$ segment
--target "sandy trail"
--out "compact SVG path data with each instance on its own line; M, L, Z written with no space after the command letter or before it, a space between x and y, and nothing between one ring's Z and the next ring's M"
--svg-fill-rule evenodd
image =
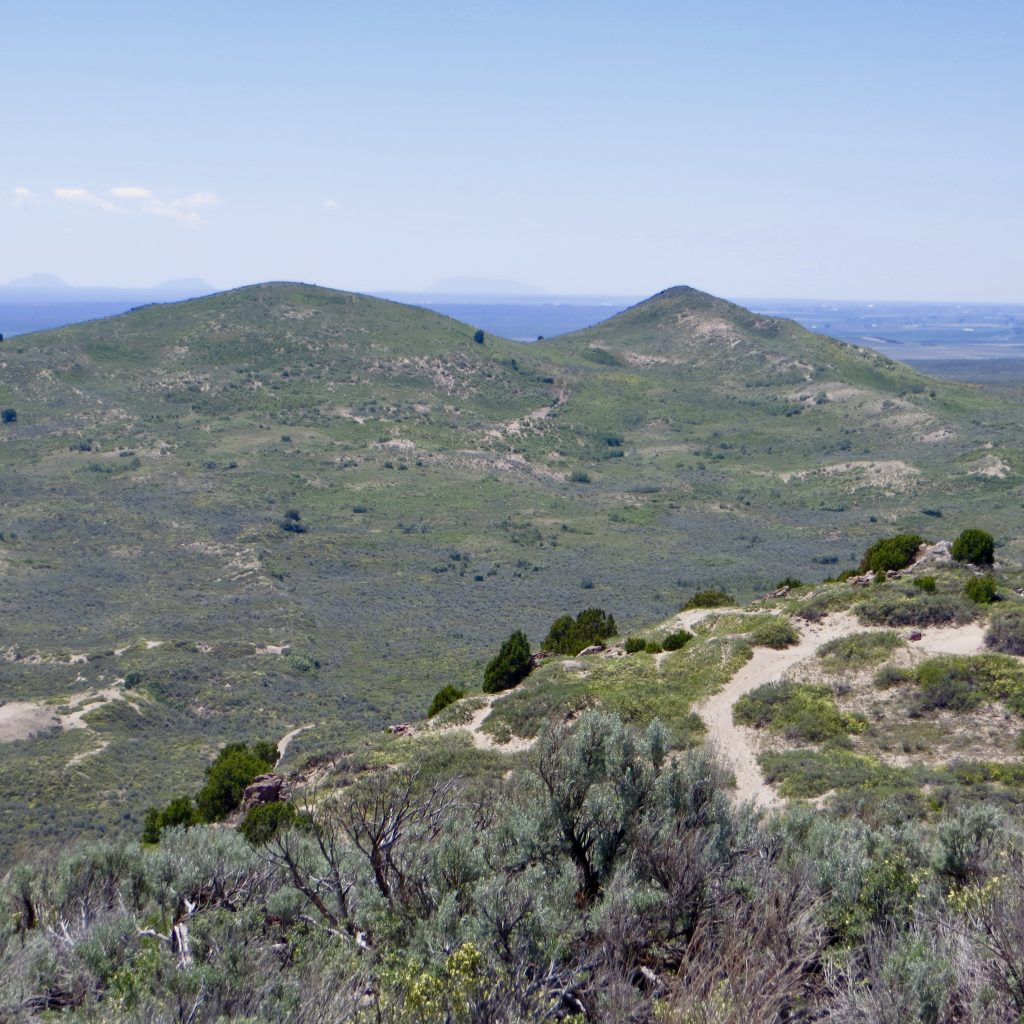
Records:
M751 801L758 807L775 807L783 801L767 783L759 767L753 742L754 730L733 724L733 707L741 697L764 684L778 679L795 664L814 655L821 646L836 638L877 629L861 625L853 614L845 612L831 614L825 622L804 627L799 643L787 649L755 648L753 657L736 673L724 688L695 709L707 726L709 741L732 765L736 778L738 802ZM913 644L930 654L973 654L983 650L984 625L970 624L962 627L945 627L922 630L922 639Z
M277 747L279 754L277 765L284 759L289 745L291 741L303 732L314 728L315 723L311 723L299 726L286 733L278 742Z
M438 728L434 732L440 734L454 732L468 732L475 748L479 750L498 750L505 753L514 753L530 749L537 740L533 738L513 737L507 742L501 743L482 730L483 724L491 712L495 703L502 698L505 694L491 694L480 697L481 705L465 723L459 723Z

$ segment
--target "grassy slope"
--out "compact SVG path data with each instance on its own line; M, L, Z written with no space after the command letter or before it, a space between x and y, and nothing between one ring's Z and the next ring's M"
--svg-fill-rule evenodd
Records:
M556 614L596 604L610 609L624 628L673 612L686 592L714 581L748 595L787 574L816 579L853 560L871 538L895 526L934 535L945 531L924 509L989 528L1017 555L1020 491L1012 408L975 388L931 380L890 361L686 289L672 290L587 331L529 347L491 337L478 346L471 327L417 308L307 286L263 285L18 339L0 346L0 406L17 408L18 423L1 427L0 614L9 655L89 653L86 665L3 663L1 699L65 699L138 671L143 715L120 706L94 711L86 729L0 746L0 764L19 796L9 807L9 840L136 826L142 807L197 784L198 767L225 738L278 737L302 722L320 723L295 741L289 756L338 745L365 728L419 714L433 691L449 681L473 686L497 642L520 625L537 641ZM285 533L277 525L288 509L300 510L307 534ZM309 658L256 654L257 646L283 643ZM975 475L999 458L1010 468L1006 477ZM68 769L68 761L104 741L110 745ZM830 475L820 465L850 463L855 467Z

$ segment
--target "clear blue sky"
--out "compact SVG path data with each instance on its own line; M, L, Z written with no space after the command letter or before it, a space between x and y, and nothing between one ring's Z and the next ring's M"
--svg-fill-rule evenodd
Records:
M48 271L77 284L142 285L173 277L201 276L217 287L270 279L298 279L358 290L421 289L451 275L517 279L556 293L646 294L682 282L724 295L1024 301L1024 4L1017 0L760 0L588 2L453 0L267 3L260 1L5 2L3 14L0 198L0 280Z

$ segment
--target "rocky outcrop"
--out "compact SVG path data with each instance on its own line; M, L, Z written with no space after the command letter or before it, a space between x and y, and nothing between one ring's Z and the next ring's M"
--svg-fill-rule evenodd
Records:
M283 777L270 773L258 776L247 786L243 793L240 811L245 812L258 805L275 802L285 798Z

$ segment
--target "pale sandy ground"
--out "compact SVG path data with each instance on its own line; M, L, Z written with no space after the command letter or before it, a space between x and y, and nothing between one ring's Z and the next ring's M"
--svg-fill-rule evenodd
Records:
M0 742L9 742L27 738L35 734L60 725L60 719L53 709L29 702L12 702L0 706Z
M0 706L0 743L26 739L41 732L57 727L65 731L80 729L90 730L85 718L88 713L105 703L113 701L126 701L140 713L136 701L128 697L125 690L118 684L106 688L85 692L69 698L65 703L69 710L61 713L52 705L44 705L32 702L11 702ZM86 758L100 752L108 745L109 741L102 741L100 745L92 750L80 753L71 758L66 767L73 767Z
M293 739L305 731L314 728L315 723L309 723L295 728L284 735L278 742L277 746L279 754L278 764L285 757L288 747Z
M779 806L781 799L766 782L757 763L753 729L733 724L733 707L741 697L764 684L781 678L789 668L814 655L821 646L836 638L872 629L860 624L852 613L832 613L824 622L800 627L798 623L792 623L800 630L801 638L798 644L786 649L755 648L753 657L737 672L723 689L696 708L708 729L708 740L733 767L737 784L736 799L741 802L750 801L761 807ZM922 638L913 645L930 654L973 654L983 651L984 625L969 624L961 627L939 627L922 630Z
M494 704L505 696L504 694L491 694L476 698L482 701L481 705L467 722L445 726L431 731L439 734L457 732L468 732L474 745L478 750L497 750L507 753L514 753L530 749L535 742L535 738L512 737L507 743L499 743L493 737L482 730L483 724L492 711Z

